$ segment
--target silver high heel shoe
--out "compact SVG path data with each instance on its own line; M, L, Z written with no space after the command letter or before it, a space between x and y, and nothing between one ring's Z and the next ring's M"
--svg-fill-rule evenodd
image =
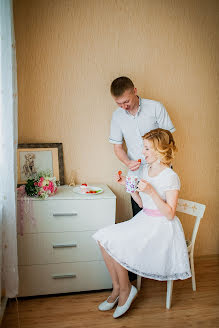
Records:
M110 297L111 296L109 296L106 301L102 302L98 307L99 310L102 311L107 311L112 309L116 304L118 302L119 296L117 297L113 303L109 303L108 300Z
M114 318L117 318L121 316L130 308L131 304L135 298L137 294L137 288L132 285L130 293L126 302L123 306L117 306L117 307L113 315Z

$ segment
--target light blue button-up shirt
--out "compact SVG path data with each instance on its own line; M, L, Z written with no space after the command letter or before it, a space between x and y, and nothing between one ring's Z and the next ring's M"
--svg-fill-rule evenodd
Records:
M118 109L114 111L111 122L110 138L109 139L110 143L117 144L122 144L124 139L127 147L127 153L128 157L132 160L136 160L141 159L143 164L141 166L146 164L145 159L142 153L143 147L143 141L142 137L149 131L157 128L162 128L174 133L175 128L164 106L159 102L152 100L145 99L139 98L139 106L138 111L135 116L131 114L127 111L119 107ZM129 171L129 174L133 174L138 175L138 171Z

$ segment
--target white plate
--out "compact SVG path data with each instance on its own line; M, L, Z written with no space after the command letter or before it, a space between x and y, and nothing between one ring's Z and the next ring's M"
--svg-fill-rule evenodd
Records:
M97 195L101 193L103 193L103 189L99 187L93 186L87 186L88 190L97 191L99 192L95 193L83 193L80 188L81 187L74 187L73 190L76 194L77 193L83 195Z

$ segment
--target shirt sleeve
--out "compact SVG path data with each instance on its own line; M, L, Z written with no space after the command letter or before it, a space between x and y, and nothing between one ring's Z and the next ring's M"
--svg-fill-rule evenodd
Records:
M176 190L180 190L181 185L180 180L177 174L176 173L169 175L166 181L165 187L165 191Z
M114 114L111 121L110 135L109 140L110 143L115 144L122 144L123 142L123 134L119 125L115 118Z
M171 133L175 131L176 130L165 108L161 103L157 103L159 104L156 107L156 115L157 121L159 128L166 129L164 130L169 130Z

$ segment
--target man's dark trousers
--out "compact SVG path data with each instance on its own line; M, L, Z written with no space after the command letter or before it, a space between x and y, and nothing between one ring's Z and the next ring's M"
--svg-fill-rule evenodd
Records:
M138 212L142 210L142 207L141 209L135 201L134 201L132 197L131 196L131 200L132 206L133 216L135 216ZM136 280L137 279L137 275L129 271L128 272L128 273L130 281Z

